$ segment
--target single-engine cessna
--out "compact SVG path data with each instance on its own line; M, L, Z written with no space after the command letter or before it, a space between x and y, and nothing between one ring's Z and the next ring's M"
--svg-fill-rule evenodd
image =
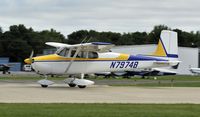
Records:
M109 51L114 45L110 43L100 42L83 43L79 44L72 45L60 43L52 42L48 42L45 44L58 48L55 54L48 55L42 56L32 57L33 53L29 58L25 59L25 63L31 64L34 70L39 74L48 75L55 74L59 75L70 74L68 75L80 74L82 78L74 78L74 77L66 79L65 82L71 87L77 86L80 88L84 88L95 83L93 81L84 79L84 74L87 74L101 72L129 71L133 71L139 69L147 69L160 67L173 66L177 65L181 61L178 61L178 52L177 37L177 33L172 31L164 30L161 33L161 34L157 48L153 55L133 55L118 53L111 52ZM46 78L37 82L43 87L47 87L54 83Z

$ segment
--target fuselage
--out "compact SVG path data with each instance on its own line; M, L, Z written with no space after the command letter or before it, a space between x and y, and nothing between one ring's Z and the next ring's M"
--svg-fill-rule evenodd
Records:
M165 62L169 60L167 60L162 58L153 57L138 55L133 55L125 54L110 52L106 52L104 53L97 53L96 52L95 57L88 57L90 56L84 57L74 57L76 58L62 56L57 54L55 54L43 56L34 57L33 59L32 66L35 71L40 74L61 74L59 75L66 74L71 74L90 73L105 72L126 71L133 71L136 69L146 69L156 67L165 66L165 64L162 65L154 64L155 61Z

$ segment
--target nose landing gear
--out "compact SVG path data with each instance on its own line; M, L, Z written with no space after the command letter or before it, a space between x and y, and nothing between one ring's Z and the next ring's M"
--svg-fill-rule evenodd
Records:
M54 82L49 80L47 80L47 76L45 74L45 79L39 80L38 83L42 86L40 87L46 88L50 85L54 84Z

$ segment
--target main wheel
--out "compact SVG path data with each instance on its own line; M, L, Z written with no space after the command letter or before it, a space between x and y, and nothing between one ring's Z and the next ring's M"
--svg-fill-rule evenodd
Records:
M78 85L79 88L86 88L86 85Z
M69 87L75 87L77 85L72 83L67 85L71 86Z
M41 87L46 88L49 86L47 85L41 85Z

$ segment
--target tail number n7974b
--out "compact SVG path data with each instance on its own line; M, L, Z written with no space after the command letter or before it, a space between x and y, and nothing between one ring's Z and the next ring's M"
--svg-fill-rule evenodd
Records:
M110 66L110 68L137 68L138 64L138 62L136 61L113 61Z

